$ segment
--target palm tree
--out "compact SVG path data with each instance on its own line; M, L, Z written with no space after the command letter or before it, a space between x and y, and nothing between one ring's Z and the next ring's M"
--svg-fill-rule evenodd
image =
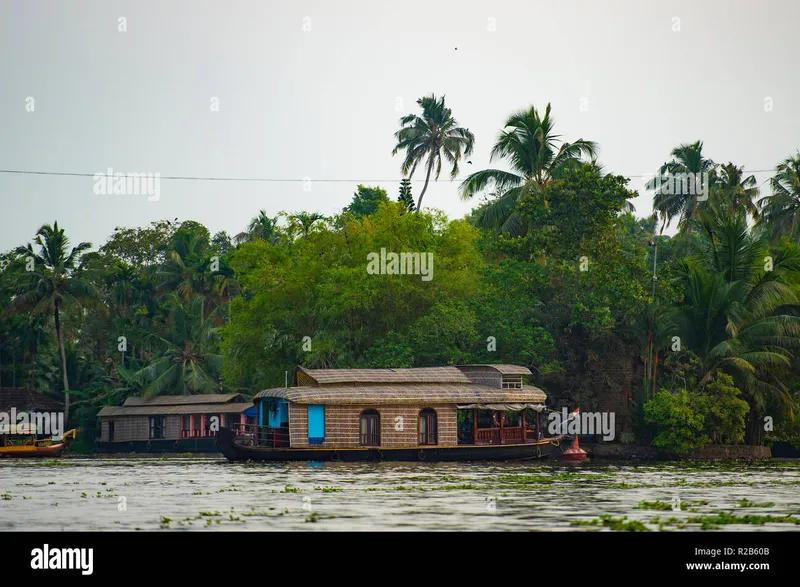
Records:
M214 278L213 273L210 269L210 253L207 242L191 231L178 231L174 236L165 262L155 268L154 277L158 289L165 294L172 291L177 291L184 300L189 300L194 294L207 295L212 291Z
M203 296L192 296L188 301L173 293L170 300L171 311L165 336L151 335L151 340L162 347L157 357L147 366L135 373L130 373L120 367L120 372L126 380L139 384L142 388L142 394L146 397L164 394L183 394L212 393L220 389L219 377L222 359L219 353L219 337L216 316L217 308L206 317L203 312L204 300Z
M212 252L206 239L200 238L193 232L179 230L173 237L171 248L168 253L166 262L156 267L153 277L157 285L156 290L161 293L162 297L173 291L177 292L184 301L188 301L194 296L199 295L204 298L206 314L213 309L230 302L231 297L238 292L238 285L234 278L234 274L225 257L217 260L219 266L215 267L212 260ZM222 321L224 317L219 314L218 319Z
M40 251L35 252L32 244L15 248L16 254L33 262L33 270L21 273L16 286L16 294L8 310L20 312L29 311L32 315L53 314L57 340L61 359L65 400L65 420L68 420L70 400L67 366L60 316L61 310L72 305L80 307L98 300L98 292L92 284L73 274L81 254L92 246L89 242L82 242L68 252L69 240L56 221L53 226L44 225L37 231L35 241Z
M791 239L800 238L800 194L800 152L793 157L789 157L777 166L775 175L770 180L772 195L763 197L758 203L761 208L760 224L766 229L773 239L777 240L782 235L788 235Z
M401 168L404 175L411 179L419 163L424 162L426 169L425 182L417 203L417 212L421 210L423 197L427 189L431 174L435 165L436 169L434 180L438 180L441 170L443 153L445 159L452 164L451 178L455 178L459 171L458 163L463 156L468 156L472 153L474 145L474 137L468 128L459 127L457 122L452 116L451 109L445 106L445 97L437 98L432 94L419 99L416 103L422 108L422 116L411 114L400 119L401 129L394 134L397 144L391 155L395 155L401 150L405 151L405 157Z
M267 214L265 210L260 210L258 215L252 219L246 231L238 234L234 238L237 244L259 240L272 240L274 236L275 230L277 223L277 218L270 218Z
M304 236L308 236L309 232L318 221L325 220L325 216L316 212L310 213L306 211L301 212L290 215L289 218L293 225L293 227L299 226Z
M702 178L710 178L715 166L713 161L704 157L702 152L703 144L701 140L691 144L682 144L671 151L672 160L662 165L659 171L659 178L665 177L669 178L679 175L692 173L699 180L706 180ZM698 200L697 194L688 194L681 190L671 190L667 194L663 189L657 191L654 196L653 206L658 212L662 220L662 230L676 217L680 218L679 224L681 228L691 228L691 221L695 216L700 203L704 200ZM654 191L660 184L656 178L648 182L646 188Z
M561 176L564 170L579 163L583 157L596 158L597 148L594 142L579 139L572 143L559 143L560 136L553 133L554 120L550 117L551 107L549 103L542 118L534 107L513 113L507 120L491 152L491 160L505 159L513 171L489 169L470 174L459 188L463 199L469 199L487 187L491 187L496 197L481 210L478 220L479 225L494 228L514 234L520 234L526 231L521 215L517 212L517 204L524 195L534 192L541 192L548 183Z
M701 250L699 254L684 261L682 266L686 285L684 304L682 308L684 342L704 361L699 384L704 385L721 371L732 375L751 407L749 435L751 443L760 437L758 421L766 405L782 405L790 412L792 404L785 377L791 365L794 350L800 348L800 305L791 285L800 273L800 248L786 242L775 254L772 270L765 270L762 264L765 252L759 238L748 231L745 215L732 215L712 204L698 214L695 223Z
M712 172L714 176L711 182L715 188L711 193L712 197L719 198L730 203L733 213L737 214L742 211L753 216L754 219L758 219L759 215L756 199L759 193L759 189L754 175L744 177L743 167L738 167L729 162Z

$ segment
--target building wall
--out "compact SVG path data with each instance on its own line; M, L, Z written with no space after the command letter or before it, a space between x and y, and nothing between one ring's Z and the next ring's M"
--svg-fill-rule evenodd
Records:
M109 421L113 420L115 423L115 431L114 442L146 441L149 440L150 429L149 416L116 416L114 417L105 417L101 419L101 427L100 442L109 442ZM166 415L165 439L176 439L180 438L180 434L181 420L179 415Z
M166 420L165 439L180 439L181 421L181 415L167 415ZM149 429L148 431L148 437L149 435Z
M373 409L380 414L381 448L419 446L419 412L425 408L432 408L437 412L438 432L438 446L457 446L457 432L456 407L452 405L444 406L374 406L325 405L325 442L320 445L308 445L307 405L289 403L290 437L291 447L314 447L359 448L360 444L360 414L366 409Z
M101 427L101 441L108 441L108 422L112 420L115 422L115 431L114 442L149 440L149 418L146 416L123 416L121 417L114 417L102 418Z

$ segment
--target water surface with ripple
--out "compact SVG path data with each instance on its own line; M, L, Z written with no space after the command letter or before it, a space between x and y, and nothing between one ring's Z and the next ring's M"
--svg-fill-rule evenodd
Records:
M754 464L712 463L699 464L598 462L570 465L548 461L490 463L230 463L220 457L187 456L66 457L56 461L0 459L0 531L117 530L182 531L263 530L473 530L490 531L535 530L608 531L617 530L690 531L695 530L800 531L800 461L775 461Z

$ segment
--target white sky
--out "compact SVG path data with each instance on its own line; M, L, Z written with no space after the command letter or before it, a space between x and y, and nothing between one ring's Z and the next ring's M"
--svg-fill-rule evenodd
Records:
M730 160L749 169L770 169L800 148L800 84L796 71L800 3L790 0L692 0L688 1L594 0L553 1L467 0L106 1L0 0L0 169L91 173L114 171L186 176L312 178L310 193L300 183L161 181L159 202L149 202L146 195L96 196L92 178L0 174L0 251L28 242L41 224L58 220L75 243L86 239L99 247L116 226L140 226L161 218L194 219L215 231L240 232L259 209L335 213L348 203L357 183L379 184L396 198L401 159L390 156L400 116L416 110L415 100L426 93L444 94L457 120L476 135L476 150L454 183L445 174L427 191L424 202L459 218L474 205L460 201L456 187L467 173L489 166L488 154L504 119L513 111L533 105L542 110L551 101L557 130L566 140L589 139L600 143L600 160L608 171L628 176L654 172L678 143L704 140L706 154L720 163ZM650 213L651 198L645 195L634 201L639 216ZM127 32L118 32L118 17L127 18ZM210 111L211 97L219 97L219 112ZM640 190L644 180L633 177L630 187ZM34 97L34 112L26 112L27 97ZM772 98L773 111L765 111L765 98ZM588 111L581 111L581 98L588 98Z

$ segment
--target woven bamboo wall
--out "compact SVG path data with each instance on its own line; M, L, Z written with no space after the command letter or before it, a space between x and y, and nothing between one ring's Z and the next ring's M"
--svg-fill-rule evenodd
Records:
M308 445L307 405L289 403L290 441L292 447L319 447L356 448L360 446L360 415L364 409L375 409L380 415L381 447L413 447L419 445L419 413L422 409L430 407L437 411L438 431L438 446L457 446L457 434L456 407L452 405L446 406L378 406L325 405L325 442L321 445Z
M149 440L150 428L149 417L145 416L124 416L126 417L101 418L101 427L100 442L109 442L109 421L113 419L115 423L115 431L114 442L146 441ZM165 439L176 439L180 438L180 431L181 421L179 415L167 415L166 420Z

